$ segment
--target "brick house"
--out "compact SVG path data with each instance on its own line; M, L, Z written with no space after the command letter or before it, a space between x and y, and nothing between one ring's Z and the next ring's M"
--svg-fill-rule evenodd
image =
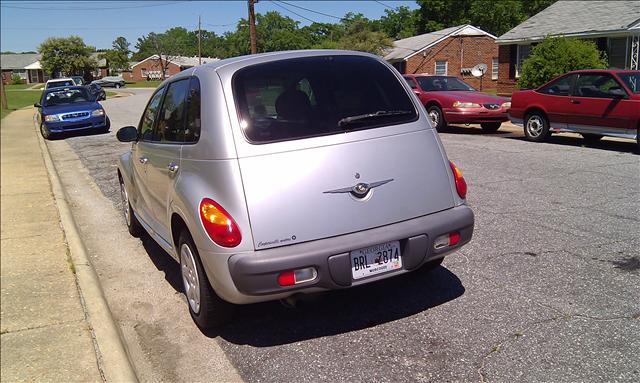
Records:
M394 41L394 47L383 57L403 74L424 73L443 75L453 75L463 80L472 86L480 89L482 84L482 89L496 89L498 77L498 47L495 42L496 37L478 28L467 24ZM488 69L482 79L471 76L471 69L478 64L486 64Z
M2 54L0 58L0 64L2 75L2 80L4 84L10 84L12 80L12 76L17 75L26 83L36 83L45 82L50 77L43 73L39 61L42 55L35 53L22 53L20 54Z
M497 39L499 63L498 78L498 94L509 94L517 88L516 82L519 77L522 63L529 55L533 46L547 36L561 36L584 39L594 41L601 51L606 52L610 68L625 69L639 69L640 31L640 1L571 1L558 1L504 34Z
M122 76L126 81L131 81L157 80L162 78L162 66L158 55L153 55L145 59L136 63L132 63L131 70L128 72L123 72ZM168 65L165 74L165 78L171 77L183 70L199 65L199 57L173 56L169 56L168 59L164 58L162 59L168 61ZM202 57L202 64L219 60L218 58Z

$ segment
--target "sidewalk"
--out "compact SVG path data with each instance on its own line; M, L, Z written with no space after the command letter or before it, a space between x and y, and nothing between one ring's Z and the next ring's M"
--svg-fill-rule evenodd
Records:
M78 267L91 267L74 263L61 222L61 217L52 188L38 137L32 122L33 109L14 111L2 121L0 130L1 178L1 240L0 274L1 294L1 378L2 382L21 381L61 381L103 382L111 376L104 368L105 353L112 351L102 349L94 320L84 300L94 299L95 295L83 293L83 283L78 276Z

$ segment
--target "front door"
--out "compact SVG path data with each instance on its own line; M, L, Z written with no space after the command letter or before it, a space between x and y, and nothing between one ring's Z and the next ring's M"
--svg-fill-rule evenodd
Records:
M147 182L149 190L149 202L154 219L157 224L156 232L169 243L171 243L170 226L170 213L169 208L171 192L180 173L180 161L182 145L184 140L187 107L186 106L190 79L186 78L169 84L158 117L148 155Z
M133 144L131 161L133 165L134 179L133 189L136 193L131 193L130 198L132 206L141 219L145 223L155 230L151 208L151 197L148 182L147 171L153 147L153 130L158 118L158 113L164 92L165 88L161 88L152 96L144 112L138 128L139 140Z
M568 117L569 129L594 134L603 133L609 134L631 128L631 107L638 107L624 97L628 97L624 89L613 76L607 73L582 73L578 75L570 103Z

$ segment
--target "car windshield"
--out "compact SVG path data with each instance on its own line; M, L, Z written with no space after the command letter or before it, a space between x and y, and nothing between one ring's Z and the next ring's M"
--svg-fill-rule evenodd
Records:
M233 77L234 94L238 108L240 124L247 139L253 143L261 143L340 133L347 131L367 129L409 122L418 119L414 104L398 79L384 64L368 57L339 55L290 59L255 65L239 70Z
M90 101L90 97L85 89L64 89L57 91L53 91L46 94L45 99L45 106L49 106L69 104L84 102Z
M70 80L65 80L61 81L53 81L49 82L46 84L46 88L64 87L67 86L75 86L75 84Z
M455 77L443 76L423 76L416 78L419 83L421 88L425 91L475 91L475 89L464 82Z
M618 76L632 92L636 94L640 93L640 72L624 72L622 73L618 73Z

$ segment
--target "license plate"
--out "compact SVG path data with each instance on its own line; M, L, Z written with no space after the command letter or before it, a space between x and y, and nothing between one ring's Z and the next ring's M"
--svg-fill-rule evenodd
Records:
M355 250L350 252L351 263L352 267L352 275L354 280L375 275L393 270L399 270L402 266L402 260L399 241L394 241L376 245L366 248Z

